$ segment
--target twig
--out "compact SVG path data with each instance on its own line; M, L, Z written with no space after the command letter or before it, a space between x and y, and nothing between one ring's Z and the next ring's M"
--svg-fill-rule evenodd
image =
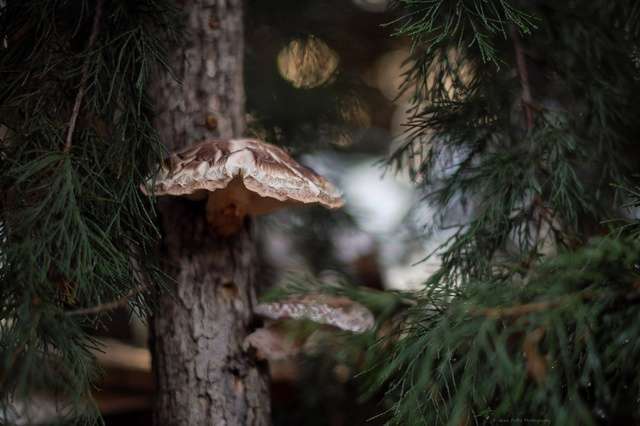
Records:
M126 294L119 298L114 301L102 304L97 305L92 307L73 310L65 312L65 316L94 315L106 311L113 310L123 306L126 306L130 298L146 290L150 286L147 284L140 284L140 285L126 293Z
M491 317L489 318L499 319L513 317L518 317L555 308L574 301L576 298L580 300L592 300L601 296L593 291L584 291L571 295L567 295L557 299L530 303L506 307L502 307L479 309L475 309L470 312L473 315Z
M533 102L529 80L524 50L521 44L519 35L515 26L511 26L511 36L514 46L517 67L522 89L522 94L521 98L523 111L525 116L527 129L529 130L533 128L534 124L533 107L532 109Z
M479 310L472 313L479 315L495 318L516 317L538 312L559 306L563 302L559 301L546 301L544 302L537 302L503 308L490 308Z
M539 347L539 343L543 338L546 331L544 327L538 327L527 334L524 339L522 346L523 353L525 354L526 360L526 366L528 373L538 384L542 384L545 380L547 375L547 363L544 356L540 352Z
M70 117L69 126L63 151L67 153L70 149L72 144L72 140L80 110L81 104L86 90L86 86L88 78L88 74L90 62L90 56L86 57L82 67L81 72L80 86L76 96L71 118ZM103 0L97 0L96 5L96 9L93 21L92 29L87 46L87 50L91 50L97 37L102 12Z

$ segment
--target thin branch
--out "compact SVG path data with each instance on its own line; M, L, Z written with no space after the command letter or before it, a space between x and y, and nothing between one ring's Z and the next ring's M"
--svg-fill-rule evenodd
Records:
M73 108L72 114L69 122L69 126L63 151L67 153L70 149L72 144L72 140L80 110L82 101L86 90L86 86L88 78L90 61L90 54L85 59L82 67L80 84ZM102 13L103 0L97 0L96 5L96 9L93 21L92 29L87 46L87 51L90 51L95 43L99 29L99 25Z
M126 306L131 298L144 291L149 288L149 284L141 284L132 289L124 295L114 301L87 308L78 309L65 312L66 316L90 315L94 315L102 312L114 310L120 307Z
M510 30L515 52L516 62L519 77L522 89L521 101L526 121L527 130L530 130L534 127L533 102L529 80L528 71L524 52L517 29L512 25Z
M478 316L485 316L490 318L499 319L518 317L534 313L542 312L551 309L557 308L563 305L568 304L576 300L594 300L602 295L592 291L584 291L552 300L528 303L524 304L507 307L500 307L480 309L474 309L470 311L470 314Z
M544 311L561 305L562 301L556 301L548 301L531 303L509 307L501 308L489 308L480 310L472 313L479 315L485 316L498 319L498 318L515 317L522 316L533 313Z

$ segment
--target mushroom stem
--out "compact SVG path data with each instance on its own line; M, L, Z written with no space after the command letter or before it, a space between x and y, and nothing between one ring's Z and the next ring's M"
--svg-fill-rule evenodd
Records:
M207 201L206 210L207 221L214 234L223 237L228 237L234 234L240 230L249 209L250 199L250 195L245 189L240 179L235 178L228 184L226 188L210 193Z

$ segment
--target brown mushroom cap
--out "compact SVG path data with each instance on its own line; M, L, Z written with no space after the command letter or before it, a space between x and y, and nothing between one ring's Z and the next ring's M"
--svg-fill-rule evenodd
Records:
M156 176L155 181L149 180L146 186L141 189L148 195L152 192L157 196L166 195L192 195L200 190L213 191L224 188L236 177L240 177L245 187L263 197L275 198L280 201L296 201L302 203L319 203L328 208L334 209L343 206L343 201L340 192L329 182L310 169L301 165L293 159L282 148L254 139L237 139L233 140L218 140L203 142L172 154Z
M171 154L162 166L155 179L150 179L141 189L147 196L152 193L158 196L169 195L203 199L208 195L207 214L210 222L214 221L213 216L226 215L241 218L248 214L255 215L266 213L289 205L317 203L331 209L340 208L343 204L340 192L329 182L310 169L301 165L293 159L282 148L254 139L232 139L207 141Z

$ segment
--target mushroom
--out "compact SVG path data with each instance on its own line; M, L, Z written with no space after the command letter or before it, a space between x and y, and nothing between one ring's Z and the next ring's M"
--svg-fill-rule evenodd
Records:
M141 189L146 194L183 196L193 200L206 200L206 220L216 234L225 237L230 236L240 229L246 217L269 213L284 207L307 204L319 204L331 209L340 208L343 204L340 192L329 182L310 169L299 164L282 149L271 144L254 139L231 139L206 141L171 154L164 163L155 177L149 179Z
M286 328L282 326L282 320L307 320L339 329L356 333L363 333L373 330L375 326L375 318L371 311L364 306L344 296L334 296L327 294L310 293L305 295L293 296L276 301L258 304L254 309L254 313L267 321L265 326L255 330L245 338L243 345L246 349L251 347L255 349L257 358L275 361L290 358L298 354L306 345L309 335L302 335L292 336Z
M309 294L305 296L292 297L269 303L262 303L256 306L255 311L260 316L274 320L285 319L307 319L320 324L326 324L344 330L360 333L373 329L375 322L373 314L364 306L346 297L323 294Z

